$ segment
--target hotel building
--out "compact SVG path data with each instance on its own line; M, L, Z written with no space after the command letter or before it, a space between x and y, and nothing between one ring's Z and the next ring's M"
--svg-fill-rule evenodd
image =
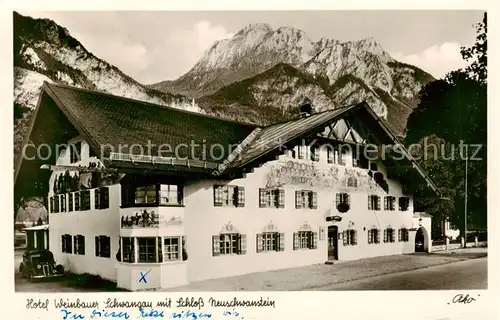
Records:
M373 146L397 146L397 139L366 103L315 113L307 109L296 119L268 126L245 124L78 88L45 83L25 143L27 155L16 169L16 194L41 192L46 198L50 217L49 244L56 260L70 272L94 274L116 282L118 287L133 290L176 287L196 281L292 267L386 255L411 253L417 250L429 250L430 220L414 215L414 192L437 195L437 188L402 146L385 154ZM34 154L44 146L58 152Z

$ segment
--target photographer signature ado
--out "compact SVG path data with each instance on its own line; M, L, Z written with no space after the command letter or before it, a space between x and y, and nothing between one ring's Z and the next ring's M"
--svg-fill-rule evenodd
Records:
M468 304L472 303L476 301L476 298L473 297L468 294L464 295L465 294L458 294L454 296L451 302L448 302L448 304ZM477 297L481 296L478 293Z

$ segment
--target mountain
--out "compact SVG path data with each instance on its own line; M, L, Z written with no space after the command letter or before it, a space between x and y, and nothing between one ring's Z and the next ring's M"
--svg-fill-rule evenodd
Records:
M242 29L231 38L216 42L188 72L176 80L159 82L148 87L165 92L174 93L197 98L198 104L208 112L241 120L266 124L295 115L299 104L306 98L312 101L316 112L366 100L397 134L403 135L408 115L418 102L418 93L423 85L434 80L432 76L419 68L396 61L372 38L356 41L342 42L331 39L321 39L317 42L311 41L303 31L289 27L283 27L273 30L269 24L252 24Z
M37 102L41 86L44 81L62 83L88 89L96 90L162 105L199 112L204 112L192 100L180 95L162 92L146 87L125 74L116 67L92 54L76 39L71 36L68 30L49 19L34 19L14 12L13 20L14 80L14 141L15 153L19 152L20 143L23 138Z

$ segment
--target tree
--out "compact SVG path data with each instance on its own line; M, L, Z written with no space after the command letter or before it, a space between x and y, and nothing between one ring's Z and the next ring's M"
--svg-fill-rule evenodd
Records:
M468 184L467 190L468 202L468 225L473 225L477 227L486 227L486 175L487 169L486 165L487 127L487 17L486 12L482 21L476 25L477 35L475 44L469 48L461 48L462 58L470 64L465 68L450 72L445 78L427 84L420 92L420 102L408 119L405 143L409 144L418 143L422 145L431 138L434 143L441 148L443 146L453 158L425 159L420 161L420 165L429 172L430 176L437 184L443 196L449 197L452 201L448 203L429 203L426 209L438 219L444 213L453 225L460 227L464 227L465 187L465 156L471 157L476 150L470 149L479 149L475 157L481 160L468 160L467 170Z

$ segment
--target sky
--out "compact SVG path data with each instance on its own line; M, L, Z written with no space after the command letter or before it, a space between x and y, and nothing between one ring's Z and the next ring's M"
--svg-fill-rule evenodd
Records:
M438 78L444 76L447 72L466 66L460 55L460 47L473 45L476 36L474 25L482 20L483 11L418 11L402 10L380 11L207 11L203 12L189 11L74 11L70 12L56 11L48 12L18 11L22 14L38 18L49 18L63 26L91 52L98 57L114 65L141 83L150 84L166 80L174 80L188 71L215 41L231 37L248 24L261 22L270 24L274 29L284 26L289 26L303 30L313 42L323 37L343 41L354 41L369 37L374 37L394 59L418 66Z

